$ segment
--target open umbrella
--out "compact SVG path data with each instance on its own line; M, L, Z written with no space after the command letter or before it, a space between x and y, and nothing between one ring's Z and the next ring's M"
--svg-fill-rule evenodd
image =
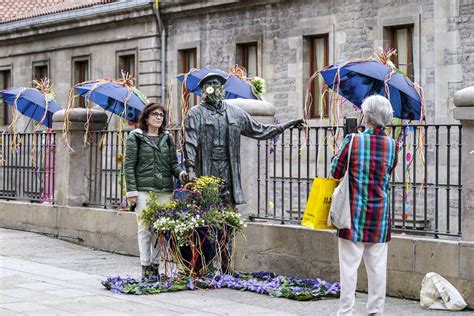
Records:
M386 65L378 60L367 60L362 61L339 63L320 71L329 89L333 90L359 108L365 98L371 95L381 95L390 99L394 112L394 117L411 120L419 120L422 116L422 111L423 103L422 96L413 82L405 75L397 70L389 60Z
M87 100L89 100L109 111L123 117L132 122L138 122L139 116L146 104L146 98L140 91L124 81L106 80L95 80L97 81L86 82L75 86L74 90Z
M251 84L231 74L225 72L221 70L212 68L203 68L203 69L191 71L185 74L181 74L177 76L177 79L184 83L188 91L196 95L201 96L201 90L198 85L199 81L205 76L210 73L216 73L224 76L227 80L224 86L225 94L225 99L234 99L238 98L251 99L258 99L252 89Z
M3 90L1 94L4 102L13 107L24 115L33 119L41 124L50 128L52 127L52 117L55 112L61 109L60 105L54 101L53 97L44 93L35 88L10 88L12 89Z

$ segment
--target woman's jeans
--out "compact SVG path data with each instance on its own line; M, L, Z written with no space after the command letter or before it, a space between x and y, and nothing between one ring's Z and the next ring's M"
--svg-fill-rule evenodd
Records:
M388 243L369 243L355 242L338 237L341 291L338 315L353 315L353 310L355 302L355 293L357 281L357 273L362 257L363 257L368 277L368 299L366 307L367 314L371 314L382 315L384 308L386 288L387 255Z
M152 231L153 227L143 224L138 217L141 215L143 210L146 206L146 201L150 194L146 192L138 192L136 210L138 229L137 235L138 237L138 243L140 255L140 261L142 266L148 266L152 264L159 264L160 260L158 251L155 247L156 243L156 235ZM158 193L158 198L159 202L163 202L167 201L171 198L172 194L170 193Z

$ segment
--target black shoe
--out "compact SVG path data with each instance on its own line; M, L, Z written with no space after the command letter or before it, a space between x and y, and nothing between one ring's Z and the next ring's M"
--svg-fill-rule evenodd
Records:
M151 267L151 275L159 276L159 264L152 264Z
M147 266L142 265L142 277L148 277L153 274L152 271L152 267L151 265Z

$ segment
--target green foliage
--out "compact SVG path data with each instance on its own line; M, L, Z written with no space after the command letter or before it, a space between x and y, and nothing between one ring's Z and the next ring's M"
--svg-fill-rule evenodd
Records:
M159 202L155 193L150 193L150 196L140 218L145 224L152 226L158 231L165 232L169 232L174 238L178 246L183 246L188 244L190 235L196 228L205 226L212 227L212 230L219 230L225 227L230 228L237 232L242 232L245 224L237 210L231 206L223 204L221 196L222 183L222 179L214 177L201 177L196 180L195 187L191 190L181 190L188 196L182 199L163 202Z
M251 82L253 87L253 89L256 95L260 97L261 96L265 93L266 89L265 80L262 78L257 76L253 78Z

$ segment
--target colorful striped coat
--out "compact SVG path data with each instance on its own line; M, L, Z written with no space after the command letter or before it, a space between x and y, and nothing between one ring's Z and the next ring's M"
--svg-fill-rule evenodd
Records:
M390 137L386 136L383 130L367 128L363 133L355 134L351 152L349 171L349 177L352 225L352 229L342 229L338 231L338 237L357 242L381 243L391 241L391 218L389 212L389 185L392 171L397 163L398 143ZM338 153L332 161L331 174L336 179L343 177L345 173L350 139L352 135L347 135Z

